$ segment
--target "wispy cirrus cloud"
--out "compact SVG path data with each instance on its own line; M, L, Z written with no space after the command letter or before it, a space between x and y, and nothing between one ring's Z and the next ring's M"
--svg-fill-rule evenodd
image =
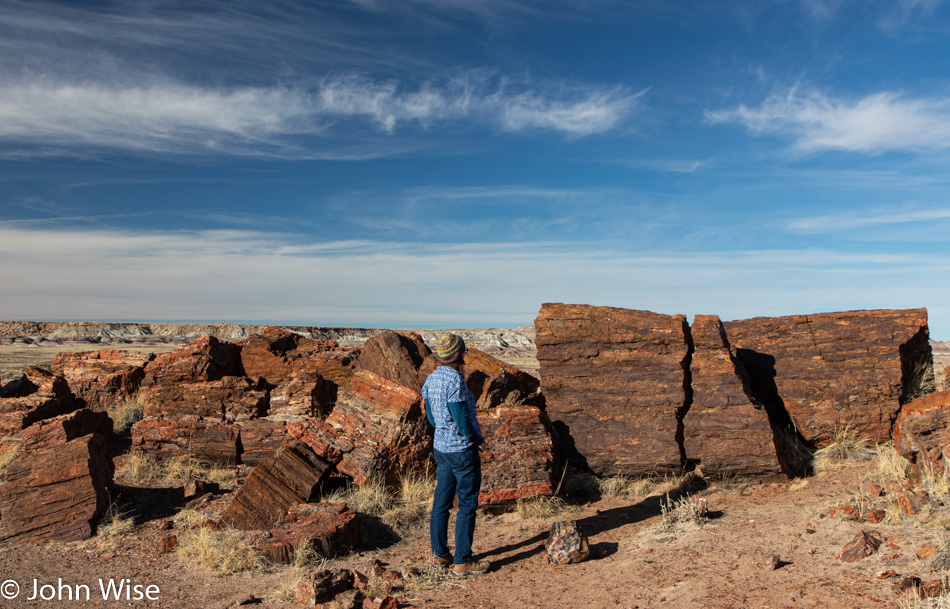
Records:
M314 87L247 87L215 88L160 81L139 86L90 82L73 83L49 78L17 78L0 89L0 141L68 154L70 149L95 146L133 151L188 153L198 152L307 158L313 151L305 137L324 138L320 150L335 142L346 143L347 130L335 127L342 121L360 121L384 135L419 126L428 130L451 123L455 129L484 124L504 132L553 131L574 139L614 129L637 108L641 94L615 88L532 89L506 81L503 86L476 72L442 82L425 82L412 90L394 80L376 80L353 74L328 78Z
M855 99L833 98L813 89L796 86L785 92L771 95L756 108L744 105L731 109L705 112L707 120L714 123L736 122L745 126L755 135L772 134L791 138L796 149L805 152L832 150L877 154L889 151L919 152L950 148L950 98L911 97L901 92L885 91Z
M927 209L913 209L863 210L859 212L840 213L798 218L788 222L788 228L794 232L814 234L847 231L868 227L893 226L922 223L946 222L950 220L950 209L942 208L931 208Z

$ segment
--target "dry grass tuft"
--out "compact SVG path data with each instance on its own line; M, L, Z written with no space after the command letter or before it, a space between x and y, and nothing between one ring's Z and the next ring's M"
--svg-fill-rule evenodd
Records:
M362 485L351 484L346 488L325 496L324 501L336 503L344 502L355 511L375 517L398 533L405 534L427 517L432 502L436 481L434 477L428 472L411 472L402 478L396 491L387 487L382 480L377 479L371 480Z
M813 458L813 467L816 473L837 470L843 462L852 461L865 461L870 459L873 452L870 439L866 437L859 437L857 431L853 430L846 426L835 431L834 438L831 443L815 452Z
M916 399L922 398L937 391L937 382L932 362L918 364L915 368L909 381L903 397L904 403L908 403Z
M2 446L0 449L0 483L5 482L6 473L11 463L15 460L19 453L19 446Z
M788 490L794 492L798 491L803 490L809 486L809 478L795 478L789 485Z
M126 431L136 422L143 418L144 411L145 393L140 391L125 399L119 400L111 405L107 409L107 413L112 420L114 425L113 432L118 433Z
M645 476L632 478L620 475L599 479L599 490L605 496L628 499L638 499L654 494L669 493L690 483L695 478L691 472L680 475Z
M537 496L518 499L515 505L515 510L522 519L533 518L551 518L559 516L563 514L576 512L581 508L569 505L564 499L556 496Z
M878 445L875 450L877 457L877 473L880 478L886 481L890 481L903 482L911 478L913 471L913 465L899 453L891 443Z
M261 569L267 564L261 551L247 543L240 532L232 529L214 530L208 527L183 532L179 537L176 551L181 559L200 567L217 577L250 570Z
M120 539L133 531L135 527L134 518L130 515L122 511L117 504L113 502L98 523L96 541L99 548L105 550L111 550L117 547Z
M944 595L933 598L921 598L919 594L915 592L912 598L902 598L898 604L899 609L950 609L950 595ZM941 579L943 580L944 588L950 587L950 578L945 574Z
M174 515L173 520L176 529L191 529L204 523L212 519L206 512L188 508L184 508Z
M431 560L427 560L424 565L420 568L418 573L408 573L403 584L403 589L409 592L422 592L441 587L451 580L458 579L450 573L450 569L433 564Z
M163 461L159 461L147 454L140 451L133 451L124 457L123 464L116 470L116 477L125 481L137 484L149 484L159 482L181 485L190 479L200 479L217 483L223 488L232 488L236 486L233 469L203 460L184 456Z
M665 532L674 532L680 523L691 523L701 527L708 522L706 506L704 500L691 498L688 494L677 499L672 499L667 493L661 501L661 521L659 525L660 529Z

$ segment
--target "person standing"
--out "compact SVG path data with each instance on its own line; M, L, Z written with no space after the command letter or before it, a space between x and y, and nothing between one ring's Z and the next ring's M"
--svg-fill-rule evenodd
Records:
M430 537L434 562L447 567L452 564L453 574L461 576L483 574L490 568L487 562L473 560L472 549L478 500L481 484L481 460L478 450L484 441L476 415L475 400L467 386L461 370L466 349L463 339L454 333L443 333L437 342L437 355L442 365L428 376L421 390L428 420L435 429L433 443L437 482L430 518ZM453 557L447 547L449 512L457 495L458 507L455 528L455 552Z

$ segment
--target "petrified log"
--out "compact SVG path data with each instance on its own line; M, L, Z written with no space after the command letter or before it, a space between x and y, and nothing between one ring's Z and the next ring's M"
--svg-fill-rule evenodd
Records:
M122 350L100 350L91 352L62 352L53 360L52 370L65 378L74 394L84 402L85 406L94 410L103 411L119 400L128 399L137 392L145 375L144 366L155 358L153 354L138 353Z
M722 324L717 316L696 315L690 328L694 351L689 370L691 378L692 402L683 419L684 448L687 461L700 463L704 473L730 475L775 475L783 473L779 463L768 414L761 404L755 404L747 394L736 368Z
M258 464L275 454L285 443L290 438L286 431L286 424L281 421L275 421L267 418L244 421L239 424L240 432L239 442L241 463L253 466Z
M140 450L160 460L169 458L190 457L228 465L233 465L239 462L239 438L240 428L236 425L195 421L182 421L147 418L135 423L131 430L132 448Z
M419 370L426 358L432 353L418 334L399 334L393 331L385 331L363 343L358 361L358 367L418 392L421 390L423 380L419 380Z
M67 414L39 421L14 435L10 440L20 444L24 447L37 448L64 444L67 442L89 434L96 433L106 438L112 435L113 423L106 413L84 408Z
M289 379L301 363L320 354L332 351L339 347L335 341L311 339L273 327L267 327L262 334L255 334L238 344L241 350L240 355L245 374L252 378L263 378L274 387Z
M476 400L476 406L479 411L490 410L502 405L515 406L519 405L545 407L544 397L540 391L540 383L537 378L478 349L468 349L464 356L462 371L466 384ZM429 374L441 365L435 354L428 356L419 371L420 388Z
M238 529L270 529L287 513L290 506L297 503L307 503L315 499L321 483L332 469L331 465L312 452L305 444L296 443L283 449L254 468L243 485L239 488L231 502L222 515L222 521Z
M337 386L315 372L297 371L271 391L268 418L288 422L300 420L306 417L326 417L332 409L337 397Z
M166 384L202 381L215 381L227 376L243 376L244 372L241 362L241 346L218 340L215 336L207 335L185 345L174 351L161 354L146 365L143 385L150 386L157 378Z
M422 398L419 393L368 371L361 370L356 372L345 389L341 389L336 406L326 421L353 445L353 449L345 454L336 467L342 473L351 476L357 484L361 484L378 475L387 483L395 483L403 473L422 466L431 453L431 436L426 427L425 416L422 409Z
M724 323L728 339L740 364L765 394L759 397L765 406L787 411L792 421L805 440L817 448L833 441L836 431L848 428L879 443L890 439L890 430L903 402L909 401L912 379L933 374L926 309L856 311L742 320Z
M270 531L270 538L264 545L264 553L271 561L281 564L291 564L297 551L311 551L324 558L332 558L350 553L359 543L359 527L355 511L347 507L345 503L323 503L293 504L276 528Z
M319 419L308 418L288 423L284 429L290 443L294 440L299 441L306 445L317 455L334 465L340 462L345 454L353 450L354 444L327 422Z
M893 432L894 446L902 456L914 464L919 474L926 468L931 468L935 474L940 475L944 472L946 459L950 459L950 390L934 393L904 405L896 421Z
M93 433L62 444L56 443L25 452L11 463L6 474L6 482L0 486L0 542L11 540L24 543L40 543L51 540L70 541L85 539L95 534L97 522L109 506L109 492L113 483L113 464L105 440L98 434Z
M22 376L7 383L0 390L0 435L11 434L26 428L38 421L69 413L79 408L82 404L75 399L65 379L61 376L53 374L43 369L30 366Z
M500 407L490 412L480 412L477 418L487 443L481 448L482 468L482 485L478 503L483 505L502 503L525 497L553 494L557 460L549 422L543 410L529 406L514 407Z
M146 392L144 402L144 415L148 417L179 420L206 421L220 423L242 421L266 415L269 399L269 393L267 387L244 377L229 376L216 381L198 382L168 382L163 378L155 382Z
M595 473L637 475L679 470L684 457L677 439L681 417L687 404L685 371L689 364L688 328L684 315L668 316L645 311L604 307L545 303L536 319L538 358L547 411L559 434L573 439L574 446Z

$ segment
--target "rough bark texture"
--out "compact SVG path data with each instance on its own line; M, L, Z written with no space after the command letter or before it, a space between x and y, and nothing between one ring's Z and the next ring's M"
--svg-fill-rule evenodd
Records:
M111 436L113 428L113 422L106 413L93 411L87 407L74 412L40 421L19 432L10 438L10 442L19 444L25 449L33 449L64 444L67 442L89 434L96 433L107 439Z
M29 367L22 376L7 383L0 388L0 435L12 434L28 427L36 422L71 412L81 407L81 403L74 397L65 379L41 368Z
M262 334L255 334L239 343L241 360L245 374L252 379L263 378L274 387L290 378L303 362L320 354L338 349L336 341L311 339L273 327L267 327Z
M358 361L359 368L376 374L391 381L409 388L417 392L421 391L422 382L419 378L419 370L423 362L432 352L417 334L404 335L391 331L386 331L364 343Z
M146 391L144 405L144 416L152 418L215 422L220 423L242 421L266 415L269 399L269 392L265 387L247 378L230 376L220 380L203 382L168 382L163 378Z
M148 454L160 460L181 457L192 457L230 466L239 462L239 438L240 428L236 425L195 421L170 421L149 418L136 422L131 429L132 448Z
M297 551L311 550L323 558L332 558L347 554L359 545L359 527L356 512L343 503L333 504L324 502L316 504L312 503L292 505L276 528L270 531L270 538L264 545L264 553L271 561L281 564L293 563Z
M738 373L722 324L717 316L696 315L690 330L694 349L690 367L690 373L693 396L691 405L683 420L684 449L687 461L699 463L705 474L738 475L776 475L782 473L773 439L773 432L766 409L748 396Z
M268 417L274 420L281 420L287 422L295 421L307 417L314 417L325 418L332 409L337 397L337 386L314 372L299 371L293 374L271 391Z
M929 342L926 309L857 311L768 318L756 318L725 323L724 327L735 354L751 375L767 383L772 375L777 397L804 439L817 448L832 442L836 431L846 427L877 442L889 440L892 425L905 398L904 391L916 373L929 365L932 376L932 360Z
M422 466L431 452L431 437L426 427L421 394L363 369L355 373L347 388L341 390L337 404L326 421L353 445L353 449L345 454L336 467L340 472L352 477L355 482L361 484L379 475L386 483L395 483L403 473Z
M63 352L53 360L52 371L63 376L74 394L90 409L103 411L118 401L131 398L138 390L145 375L144 367L156 357L152 354L138 353L122 350L101 350L90 352Z
M239 426L240 432L239 441L240 459L241 463L253 466L257 465L273 455L284 446L289 437L286 431L286 424L281 421L275 421L267 418L244 421Z
M291 505L298 503L308 503L316 498L320 485L331 469L331 465L316 455L306 446L299 442L280 450L277 454L261 463L252 470L244 484L239 488L231 502L222 515L223 522L240 529L269 529L284 517Z
M589 305L543 304L536 322L538 355L541 373L541 385L547 401L547 411L558 432L573 439L574 447L595 473L637 475L678 470L682 465L681 447L677 439L679 420L688 404L687 385L684 379L690 356L686 319L683 315L670 316L642 311Z
M950 390L935 393L913 401L903 407L897 419L893 433L894 447L903 456L914 464L920 474L925 467L930 467L938 475L943 473L946 459L950 457Z
M40 543L52 540L73 541L89 538L95 533L97 522L109 506L109 493L113 483L113 465L105 439L94 433L63 443L56 442L24 452L10 464L6 474L6 482L0 486L0 542L13 540L22 543Z
M478 420L486 441L481 450L483 482L478 502L483 505L505 503L519 498L553 494L557 459L550 424L543 410L536 407L523 406L519 407L500 407L490 412L479 413Z
M219 340L213 336L208 335L191 342L172 352L160 354L144 368L146 375L142 385L149 386L158 379L167 384L182 382L211 381L219 380L226 376L243 376L244 372L241 362L241 350L240 346Z

